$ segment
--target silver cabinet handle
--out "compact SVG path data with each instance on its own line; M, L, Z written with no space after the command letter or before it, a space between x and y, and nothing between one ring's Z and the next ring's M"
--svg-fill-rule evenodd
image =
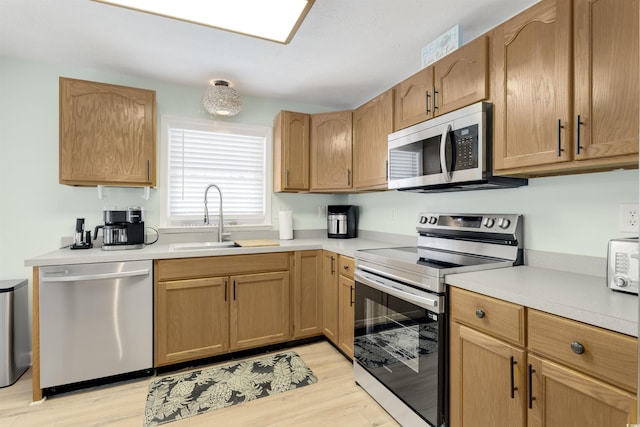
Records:
M481 309L477 309L475 313L477 317L481 319L485 317L485 312Z
M97 280L121 278L139 276L145 276L150 274L149 269L144 269L142 270L137 270L112 273L104 273L80 275L66 276L44 276L40 278L40 282L61 282L84 281Z
M288 176L289 178L289 171L287 168L285 171L285 187L288 187L289 183L288 180L289 182Z
M351 184L351 173L350 169L347 169L347 174L348 181L347 183L349 187Z

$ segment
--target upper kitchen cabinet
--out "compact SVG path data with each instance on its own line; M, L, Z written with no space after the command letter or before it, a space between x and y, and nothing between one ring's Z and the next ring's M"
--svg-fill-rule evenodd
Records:
M574 72L575 90L574 111L575 159L580 160L629 155L632 163L637 163L639 123L639 67L638 0L574 0Z
M433 67L429 66L421 70L398 84L393 88L395 100L394 107L394 119L395 123L394 130L399 130L424 121L433 117Z
M353 187L357 190L366 190L387 189L388 134L393 132L393 89L390 89L356 109L353 113L353 174Z
M125 186L156 186L156 102L155 91L66 78L60 77L59 84L59 179L60 184L84 186L106 185Z
M494 152L494 167L497 173L527 176L546 175L623 167L637 167L639 86L638 81L638 1L592 0L544 0L497 28L492 60L496 73Z
M310 118L309 114L286 111L281 111L274 120L274 192L296 192L309 190L309 132Z
M311 152L310 158L311 166L311 190L316 192L350 190L352 186L352 110L315 114L311 115L311 136L310 140Z
M434 90L433 107L435 115L443 114L486 99L488 95L488 36L482 36L472 41L438 61L434 66Z
M486 99L488 95L488 36L482 36L472 41L438 61L433 65L423 69L394 87L395 103L394 108L395 130L399 130L434 117Z

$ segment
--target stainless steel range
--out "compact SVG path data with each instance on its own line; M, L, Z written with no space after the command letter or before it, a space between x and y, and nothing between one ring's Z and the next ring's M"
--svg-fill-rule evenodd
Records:
M354 372L356 381L403 426L447 426L448 410L447 398L448 390L447 319L445 275L455 273L507 267L523 263L523 217L515 214L452 214L422 213L419 217L417 246L356 251L355 294Z

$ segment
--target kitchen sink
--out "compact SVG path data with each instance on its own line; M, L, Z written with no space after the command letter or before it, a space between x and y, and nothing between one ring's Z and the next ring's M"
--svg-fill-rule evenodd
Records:
M183 243L176 243L171 245L171 250L174 251L205 250L216 249L223 249L227 248L236 247L235 242L231 241L226 241L222 242L205 242Z

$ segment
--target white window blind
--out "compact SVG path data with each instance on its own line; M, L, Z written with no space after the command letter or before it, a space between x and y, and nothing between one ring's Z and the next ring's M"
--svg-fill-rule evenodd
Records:
M167 142L167 189L165 210L169 226L192 225L202 225L204 217L204 191L209 184L217 184L222 191L224 219L225 223L246 224L264 224L266 220L266 181L265 177L266 161L267 127L226 124L203 121L191 121L167 120L165 129ZM216 188L211 188L208 193L208 206L212 224L216 224L219 211L219 196Z

